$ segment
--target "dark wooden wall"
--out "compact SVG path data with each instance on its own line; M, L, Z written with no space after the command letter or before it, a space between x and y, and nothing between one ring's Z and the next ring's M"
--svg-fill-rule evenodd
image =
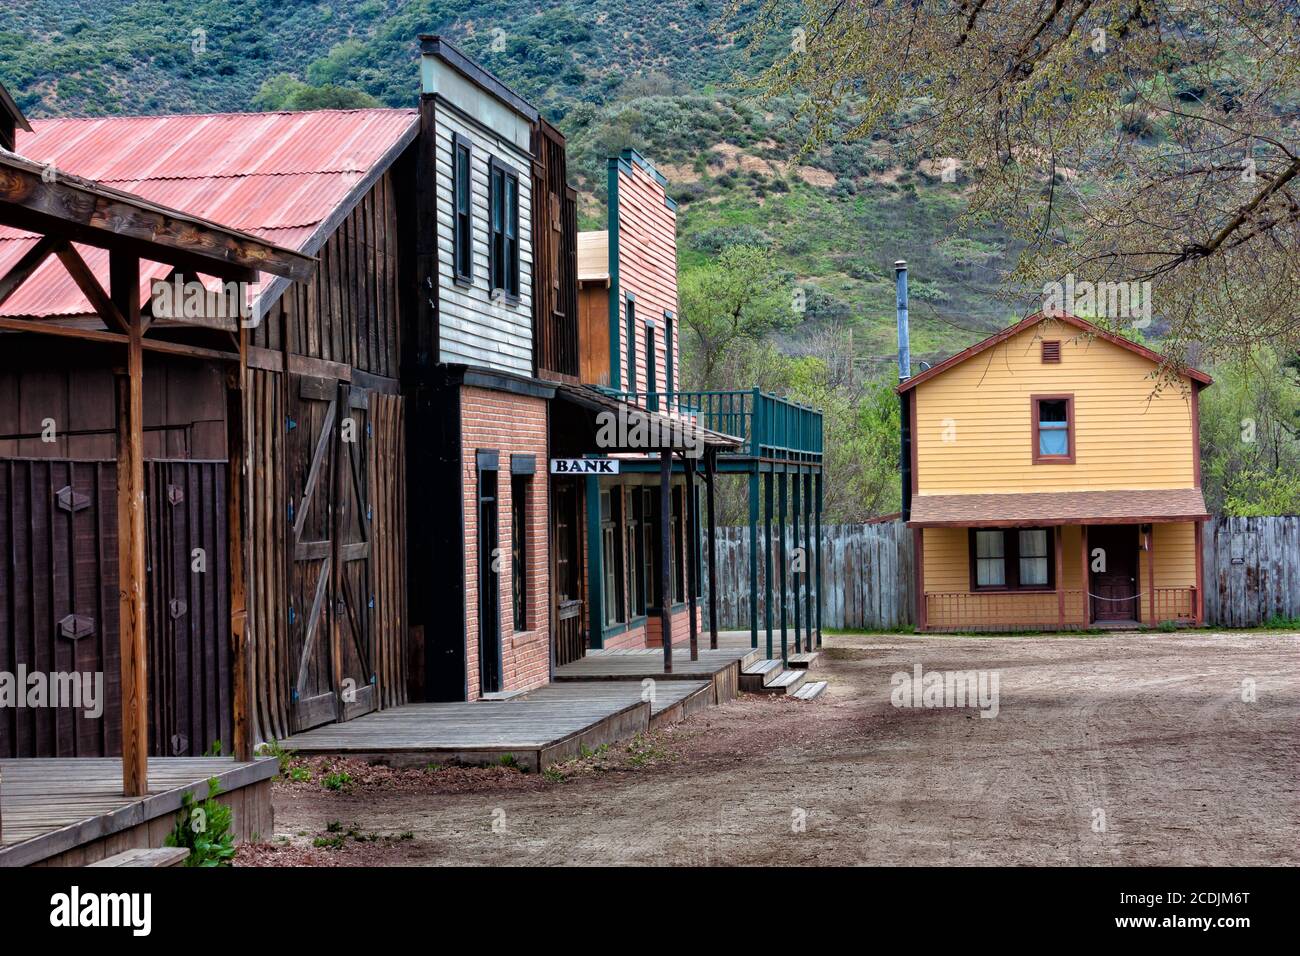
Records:
M561 133L543 119L533 126L532 145L534 156L532 190L534 373L541 377L577 382L579 373L579 341L577 303L576 236L576 191L568 186L565 140Z
M121 748L116 481L114 462L0 458L0 546L8 558L0 580L0 668L9 671L103 673L102 716L88 719L80 708L0 709L0 757L116 756ZM227 754L231 745L231 660L224 462L150 461L146 467L147 553L148 557L150 753L165 756L199 756L219 740ZM194 572L194 549L204 550L204 572Z

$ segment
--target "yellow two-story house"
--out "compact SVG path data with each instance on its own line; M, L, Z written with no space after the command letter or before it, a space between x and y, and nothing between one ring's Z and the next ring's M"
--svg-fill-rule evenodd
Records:
M1203 618L1201 524L1208 516L1202 494L1199 443L1199 393L1212 379L1188 367L1175 382L1160 379L1161 355L1073 316L1037 314L904 381L898 387L910 432L910 481L905 481L904 502L916 549L917 619L921 630L1006 630L1151 625L1168 621L1199 624Z

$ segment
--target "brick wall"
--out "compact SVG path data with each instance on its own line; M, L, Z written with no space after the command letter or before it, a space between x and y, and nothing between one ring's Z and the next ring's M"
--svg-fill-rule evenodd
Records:
M476 451L494 449L500 453L498 481L500 569L500 610L502 641L502 690L522 690L545 684L549 677L550 633L549 629L550 561L548 542L547 409L545 400L473 387L461 388L465 540L466 662L470 701L480 697L478 610L478 480ZM527 560L528 630L516 633L513 626L511 511L513 499L509 456L513 453L535 455L537 472L529 481Z

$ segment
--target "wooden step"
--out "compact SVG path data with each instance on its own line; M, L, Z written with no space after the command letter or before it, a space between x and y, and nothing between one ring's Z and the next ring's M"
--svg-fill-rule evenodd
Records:
M811 700L821 695L825 690L828 684L828 681L814 681L805 683L795 691L793 695L796 699L803 700Z
M743 669L740 674L740 689L744 692L760 692L783 671L780 660L768 659L758 661Z
M188 848L168 847L162 848L134 848L126 850L88 865L92 867L167 867L180 866L189 855Z
M801 669L783 669L777 673L760 688L759 692L765 693L787 695L792 694L804 684L808 676L808 671Z
M816 666L816 663L819 657L819 652L815 651L798 653L789 655L786 667L793 668L810 669Z

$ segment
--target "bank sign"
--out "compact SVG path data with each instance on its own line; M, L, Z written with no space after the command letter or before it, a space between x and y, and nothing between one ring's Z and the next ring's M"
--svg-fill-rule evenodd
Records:
M559 458L551 460L550 474L567 475L619 475L619 461L614 459L580 458Z

